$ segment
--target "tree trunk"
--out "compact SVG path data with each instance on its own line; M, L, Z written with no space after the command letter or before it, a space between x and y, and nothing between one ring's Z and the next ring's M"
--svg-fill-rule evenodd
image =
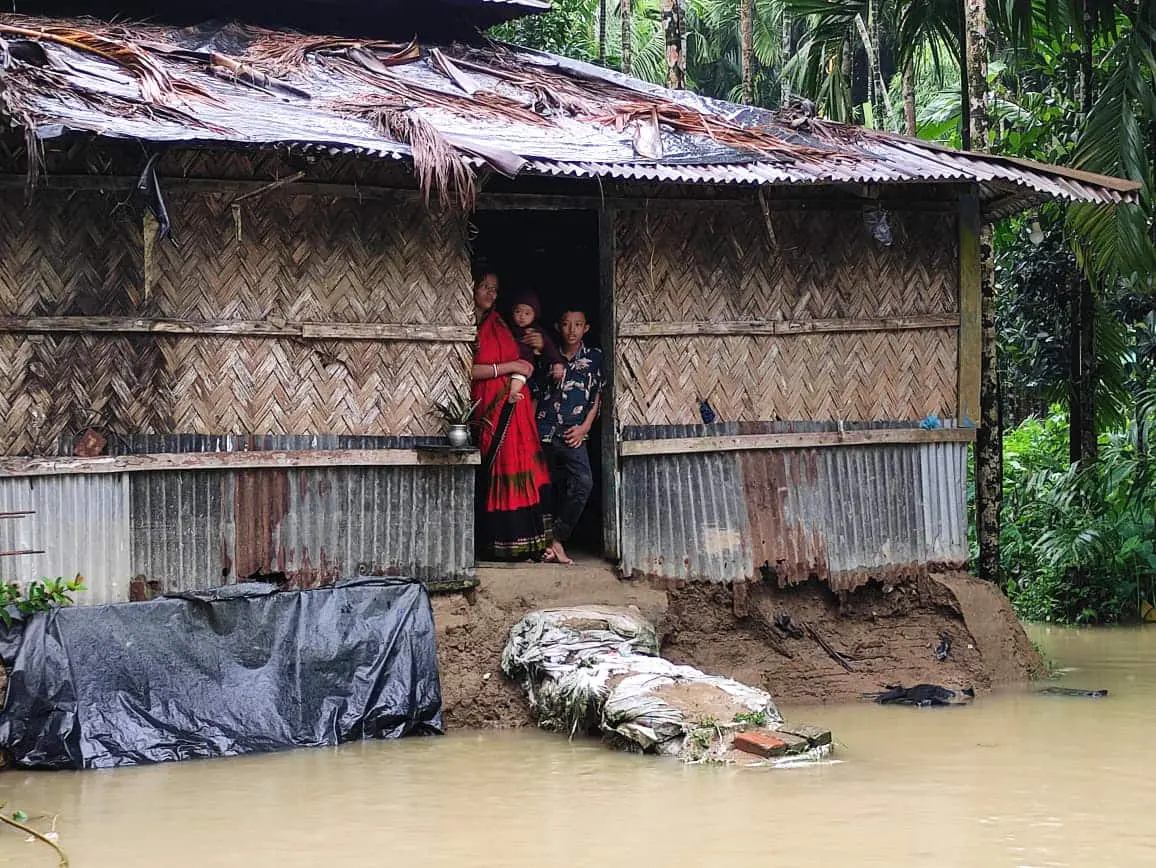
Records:
M1000 422L997 340L995 321L994 269L991 229L985 225L980 236L980 303L981 325L980 382L980 421L976 444L976 490L980 577L990 581L998 581L1000 569L1000 524L1002 500L1002 434ZM968 114L970 146L979 151L986 150L988 130L986 95L987 62L989 49L985 0L964 0L965 28L965 76L968 87Z
M608 0L600 0L599 5L598 32L598 63L604 65L606 60L607 36L607 12Z
M742 101L747 104L754 104L754 0L740 0L740 46L742 81Z
M880 37L880 12L878 0L868 0L867 8L868 12L867 26L869 41L867 48L868 74L868 100L872 108L875 127L879 129L885 128L884 119L884 101L881 80Z
M1072 288L1069 342L1070 369L1069 436L1069 455L1072 462L1094 458L1097 453L1097 433L1095 419L1096 390L1094 334L1095 328L1095 305L1092 285L1086 275L1078 274L1078 284ZM1094 61L1091 34L1092 22L1088 2L1083 3L1083 22L1084 30L1078 83L1081 123L1085 122L1093 106L1094 95Z
M662 17L664 25L666 41L666 57L668 70L667 86L673 89L681 89L685 87L685 30L684 23L685 13L684 6L685 0L662 0Z
M790 58L792 53L792 36L791 31L792 25L789 11L782 7L781 41L779 67L780 91L780 105L785 106L791 99L791 89L789 79L782 71L783 67Z
M1095 402L1096 392L1094 344L1094 298L1090 283L1084 274L1075 273L1072 277L1069 293L1070 328L1069 339L1069 456L1071 463L1095 458L1097 451L1097 434L1095 422Z
M908 136L915 137L917 133L916 112L914 63L909 60L904 67L902 79L904 107L905 131Z
M625 74L630 74L632 69L633 26L632 7L632 0L620 0L621 44L621 71Z
M972 149L971 110L971 89L969 81L968 50L969 45L966 4L970 0L958 0L959 4L958 36L959 50L961 124L960 129L962 149L968 150ZM986 88L986 63L984 73L984 84Z

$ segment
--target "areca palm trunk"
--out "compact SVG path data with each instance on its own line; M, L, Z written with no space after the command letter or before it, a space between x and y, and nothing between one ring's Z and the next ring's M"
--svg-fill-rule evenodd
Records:
M754 99L754 83L753 79L754 55L754 0L740 0L740 46L742 81L742 102L753 105Z
M607 8L608 0L600 0L599 4L598 33L598 60L600 64L604 64L606 59L607 35Z
M913 61L909 60L904 64L902 79L904 109L905 131L908 136L915 137L917 133L914 65Z
M666 55L668 71L667 86L674 89L681 89L685 87L685 32L684 21L685 17L684 0L663 0L662 11L666 40Z
M1079 283L1070 298L1071 309L1069 343L1069 356L1071 360L1069 416L1069 457L1072 462L1095 458L1098 450L1095 416L1096 392L1095 359L1095 305L1093 288L1087 276L1079 274ZM1082 2L1083 34L1078 82L1081 124L1085 123L1092 109L1094 97L1094 67L1092 21L1088 0Z
M1000 562L999 550L1002 497L1002 434L1000 418L995 318L994 271L991 230L985 226L980 233L980 306L981 332L980 363L980 417L976 443L976 495L980 577L992 581L998 581ZM964 0L965 69L968 88L970 145L975 150L986 151L989 124L986 101L988 53L989 49L985 0Z
M784 5L781 9L782 20L781 27L781 38L779 68L780 88L780 103L785 106L791 99L790 83L788 77L782 73L782 68L791 56L792 52L792 35L791 31L792 25L789 11Z
M623 73L630 74L632 70L633 17L632 0L619 0L621 39L621 69Z

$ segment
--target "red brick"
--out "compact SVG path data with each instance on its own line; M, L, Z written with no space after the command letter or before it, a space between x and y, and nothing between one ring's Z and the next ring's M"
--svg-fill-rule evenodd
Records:
M789 747L788 743L771 733L762 731L748 731L736 735L733 744L733 748L762 757L770 757L779 756L785 753Z

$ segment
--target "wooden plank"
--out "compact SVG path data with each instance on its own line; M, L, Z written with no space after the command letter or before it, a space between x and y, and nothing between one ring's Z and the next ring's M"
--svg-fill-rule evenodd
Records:
M960 324L958 338L958 393L957 416L960 426L971 427L978 425L980 417L981 287L980 213L979 200L974 196L964 196L959 202L959 298Z
M465 326L395 323L294 323L271 320L254 321L236 320L212 321L94 316L23 317L0 317L0 332L53 333L58 332L128 334L138 333L251 337L285 337L326 340L439 342L471 342L475 336L475 327Z
M973 442L975 435L975 429L955 428L928 429L912 428L896 429L876 429L840 432L812 432L641 440L620 442L619 449L622 456L634 456L735 451L900 444L919 444L953 442Z
M258 451L146 454L120 456L39 458L16 457L0 458L0 478L10 478L168 471L291 469L318 467L362 467L476 465L481 464L478 451L445 451L414 449L382 449L377 450Z
M380 341L471 342L476 338L476 328L472 326L439 325L404 323L301 323L301 337L308 339L326 339Z
M954 328L960 326L960 317L956 314L930 314L899 317L865 319L849 318L805 320L784 320L697 322L630 322L619 325L620 337L645 338L689 336L766 336L818 333L897 331L923 329Z
M617 444L617 418L615 401L616 385L616 347L617 343L615 293L615 230L616 208L608 206L599 211L599 271L604 377L601 408L603 555L616 562L620 557L620 532L619 489L620 475Z

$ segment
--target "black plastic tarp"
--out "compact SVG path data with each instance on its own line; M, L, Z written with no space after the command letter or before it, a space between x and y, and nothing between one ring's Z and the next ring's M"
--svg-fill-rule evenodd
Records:
M204 757L220 757L303 746L327 746L362 738L386 738L442 732L441 697L432 612L428 595L421 583L386 578L344 581L331 588L289 592L264 584L242 584L209 592L174 595L146 602L62 608L17 622L0 640L0 653L11 670L7 700L0 716L0 743L19 767L64 769L101 768Z

